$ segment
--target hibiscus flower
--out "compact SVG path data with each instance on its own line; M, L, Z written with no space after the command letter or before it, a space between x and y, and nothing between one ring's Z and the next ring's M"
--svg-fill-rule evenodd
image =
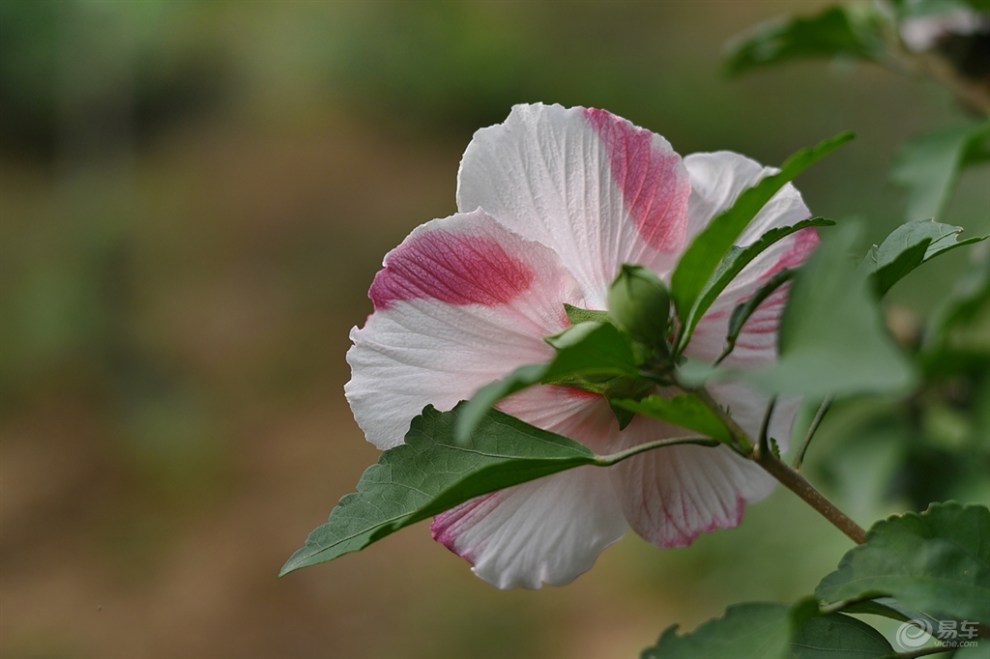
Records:
M603 110L534 104L515 106L505 123L477 131L465 152L458 174L457 214L421 225L387 255L368 292L375 308L363 328L352 330L348 360L353 372L345 394L367 439L382 450L401 444L411 421L429 403L443 411L520 366L548 361L555 352L544 340L570 325L563 305L605 310L608 288L624 263L644 265L666 281L690 240L744 190L774 171L733 152L700 153L681 158L664 138ZM502 588L566 583L590 568L601 551L631 528L651 543L662 547L688 546L701 532L738 525L745 503L763 499L776 483L757 466L726 447L679 445L639 455L608 469L583 467L475 498L433 519L432 537L470 562L476 575ZM698 434L641 416L622 429L604 397L565 386L539 385L513 395L500 403L498 408L533 425L575 439L598 453L613 452L662 438ZM819 239L811 228L782 239L747 266L703 317L684 353L694 359L712 362L722 353L729 314L777 271L802 263ZM763 366L776 359L776 331L786 292L783 288L766 300L749 320L726 364L745 369ZM711 384L710 393L748 433L757 434L768 404L766 397L737 382ZM747 245L773 227L790 225L810 215L799 194L789 183L763 208L739 241ZM785 447L796 408L778 404L769 432Z

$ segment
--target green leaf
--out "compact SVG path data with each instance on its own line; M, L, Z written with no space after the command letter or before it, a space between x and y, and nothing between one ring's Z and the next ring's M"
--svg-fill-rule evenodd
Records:
M784 186L812 164L853 138L852 133L844 133L813 147L799 151L785 162L778 173L765 177L754 186L742 192L731 207L712 220L695 238L682 256L671 277L671 292L682 328L678 341L678 351L683 350L706 307L705 300L710 304L721 290L710 281L714 275L717 283L722 279L717 273L720 263L729 255L734 243L767 202ZM706 289L711 286L712 295L705 295ZM785 233L776 234L777 239L784 237ZM751 252L749 258L755 257L755 252ZM732 260L740 259L741 253ZM763 243L763 249L770 245Z
M843 614L830 614L811 617L797 628L792 639L790 659L875 659L891 656L893 649L882 634L866 623Z
M293 554L282 568L280 575L357 551L400 529L449 509L474 497L579 466L596 463L597 457L583 445L555 434L541 430L493 409L483 418L468 447L453 442L455 420L464 403L452 411L442 413L429 406L413 420L404 444L384 452L377 463L365 471L357 486L357 491L342 498L325 523L310 534L304 546Z
M908 189L907 215L908 219L938 218L957 180L960 169L971 159L976 160L980 153L990 148L990 121L979 124L942 128L909 141L903 146L896 159L891 174L891 180Z
M690 633L679 637L676 626L666 629L656 646L643 652L642 659L691 659L713 657L768 659L875 659L889 655L893 650L881 634L865 623L841 614L821 614L815 602L809 599L790 607L781 604L749 603L729 607L724 617L706 622Z
M716 413L697 397L691 394L683 394L670 399L657 395L647 397L639 401L624 399L611 400L612 405L631 412L663 421L684 428L696 431L707 437L713 438L725 443L732 443L731 435Z
M769 393L780 395L802 395L817 398L865 393L895 393L908 389L914 381L913 370L887 333L881 314L865 276L848 257L856 238L856 227L844 225L826 240L799 271L793 283L781 321L779 336L780 357L776 363L764 369L736 373L760 386Z
M990 510L983 506L945 503L932 505L923 514L909 513L878 522L869 530L865 544L855 547L843 557L837 570L823 579L816 590L816 596L827 603L886 596L895 598L900 605L943 619L967 620L990 624Z
M959 241L959 234L963 231L962 227L938 223L933 220L917 220L899 226L878 246L873 246L863 262L862 267L872 275L874 287L878 295L883 295L897 282L919 266L937 256L958 247L975 243L986 239L990 236L975 237Z
M783 21L774 21L757 27L753 33L743 37L731 45L725 69L729 75L736 75L753 69L798 59L843 56L871 60L878 59L884 51L880 17L866 4L831 7L814 16L793 18Z
M604 322L586 321L573 326L564 332L547 340L557 351L553 359L546 364L527 365L518 368L502 379L480 388L471 398L458 419L457 436L459 442L466 442L491 407L509 395L541 382L559 383L574 378L637 378L639 374L637 364L630 339L610 323Z
M784 659L788 654L791 634L790 607L780 604L758 603L748 603L728 607L724 617L704 623L692 632L679 637L676 624L664 631L655 647L644 650L641 659L697 659L703 657L731 657L735 659Z

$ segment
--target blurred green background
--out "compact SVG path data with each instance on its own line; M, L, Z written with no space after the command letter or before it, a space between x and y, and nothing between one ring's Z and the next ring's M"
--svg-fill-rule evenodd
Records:
M815 213L866 221L863 249L903 220L903 195L885 179L898 144L921 130L963 118L950 98L932 86L855 64L811 62L730 81L719 75L726 40L757 22L798 9L807 13L827 3L746 0L659 2L366 1L0 0L0 653L5 657L390 657L632 658L671 623L693 626L739 600L791 600L810 591L849 546L847 541L784 491L748 511L741 529L704 536L691 549L658 551L631 535L606 552L595 569L566 588L501 593L473 577L464 562L431 542L425 524L390 538L372 550L277 580L278 567L378 455L357 430L342 395L348 330L372 310L364 294L385 253L421 222L453 213L457 163L474 130L502 120L515 102L540 101L603 107L666 136L680 153L731 148L768 163L847 128L859 138L798 182ZM936 304L967 261L961 252L914 275L893 292L893 309L909 326ZM891 445L874 441L870 459L834 463L859 472L856 487L829 487L863 524L904 502L879 496L863 465L881 464ZM943 221L987 231L986 172L966 175ZM855 410L833 420L820 448L855 425Z

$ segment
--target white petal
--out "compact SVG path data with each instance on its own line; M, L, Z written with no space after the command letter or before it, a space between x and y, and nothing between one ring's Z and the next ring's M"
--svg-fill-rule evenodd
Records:
M688 177L680 159L665 139L604 111L536 104L515 106L505 123L477 131L463 157L458 179L458 208L464 212L480 206L521 235L549 246L557 252L581 286L590 306L604 309L605 293L622 262L639 263L664 274L669 271L683 246L687 224Z
M567 325L562 303L583 304L574 283L550 249L515 236L481 211L433 221L420 227L385 258L385 268L377 274L369 293L376 307L363 328L351 331L353 346L347 354L353 377L344 389L356 419L370 441L383 450L401 443L411 421L428 403L446 410L484 385L503 376L520 365L547 361L553 351L542 339Z
M701 532L737 526L742 517L745 503L761 500L773 489L775 481L753 463L740 457L725 446L711 448L691 445L680 445L648 452L625 461L612 468L613 484L622 504L625 516L635 531L646 540L660 547L688 546ZM627 447L664 437L689 436L693 434L649 419L637 418L620 436L616 448Z
M563 585L590 569L599 555L606 547L620 538L628 527L611 488L608 472L601 468L583 467L477 498L435 518L432 528L434 538L470 562L478 576L500 588L522 587L537 588L544 584Z

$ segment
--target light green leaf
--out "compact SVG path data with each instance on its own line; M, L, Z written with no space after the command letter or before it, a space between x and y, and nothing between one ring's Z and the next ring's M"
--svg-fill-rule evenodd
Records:
M889 336L867 280L848 257L855 243L856 231L854 226L843 226L825 241L800 270L793 283L782 319L779 334L780 359L768 368L736 374L752 381L770 393L781 395L802 395L817 398L865 393L894 393L907 390L914 381L914 371Z
M734 243L761 209L781 188L814 163L854 137L851 133L843 133L814 147L802 150L790 157L782 166L780 172L766 177L752 187L742 192L730 208L715 218L695 238L682 256L671 277L671 292L682 328L678 341L678 352L684 348L703 312L721 290L710 280L723 281L717 272L719 266L731 251ZM705 295L706 288L714 286L712 295ZM764 250L772 241L765 243L758 241ZM786 233L775 234L777 239L782 238ZM749 258L755 257L755 252L749 252ZM740 257L741 253L735 256L733 262Z
M955 184L960 170L968 160L990 149L990 121L979 124L944 128L925 134L906 143L897 156L890 179L908 189L907 219L938 218Z
M557 350L554 358L546 364L527 365L518 368L502 379L485 386L474 393L458 419L457 434L458 441L466 442L488 411L499 401L511 394L542 382L558 383L574 378L599 378L605 386L610 378L637 378L639 374L637 364L630 339L610 323L604 322L586 321L573 326L564 332L547 340Z
M960 227L938 223L933 220L917 220L899 226L878 246L872 247L863 262L862 267L872 275L875 291L882 296L896 283L916 268L934 257L956 248L985 240L988 236L975 237L958 241L959 234L964 230Z
M855 547L843 557L837 570L823 579L816 590L816 596L827 603L887 596L895 598L900 605L943 619L967 620L990 624L990 510L983 506L945 503L932 505L923 514L909 513L878 522L869 530L865 544Z
M697 397L690 394L683 394L670 399L657 395L647 397L639 401L624 399L611 400L612 405L631 412L666 422L687 429L696 431L707 437L713 438L725 443L732 443L731 435L716 413Z
M829 7L815 16L793 18L782 21L778 20L759 26L750 34L743 36L731 45L725 69L729 75L736 75L753 69L799 59L841 56L871 60L880 58L884 50L881 21L872 8L865 4Z
M281 575L359 550L400 529L432 516L477 496L582 465L595 464L597 457L583 445L555 434L538 429L493 409L483 418L468 447L453 442L455 419L464 403L450 412L441 413L429 406L413 420L404 444L384 452L378 463L365 470L357 486L357 491L342 498L325 523L310 534L304 546L293 554L282 568Z

